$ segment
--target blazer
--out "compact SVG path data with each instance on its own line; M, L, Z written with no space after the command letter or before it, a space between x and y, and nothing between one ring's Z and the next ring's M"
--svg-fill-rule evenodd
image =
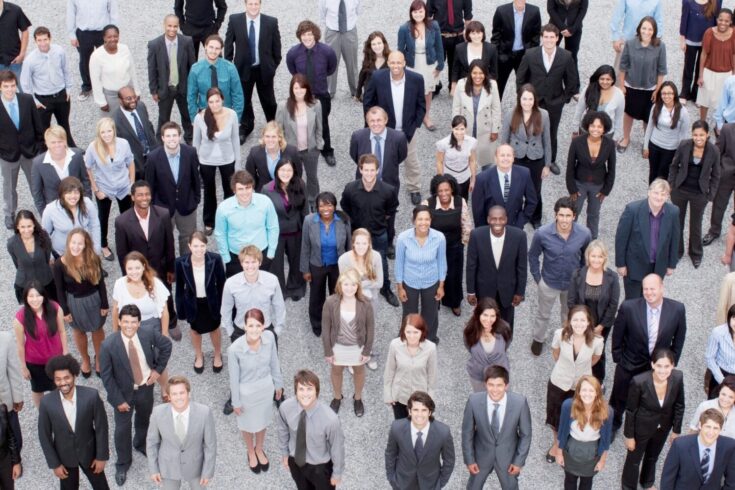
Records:
M645 298L636 298L623 301L621 305L614 323L612 335L612 354L614 362L627 371L635 372L650 369L651 360L648 345L647 304ZM683 349L686 333L686 314L684 304L668 298L664 298L659 317L659 330L655 348L667 348L673 351L675 359L677 365Z
M603 182L594 182L603 184L600 193L608 197L615 182L616 159L616 145L612 138L603 135L599 152L594 164L592 164L588 143L588 139L585 135L572 138L569 149L566 173L566 187L570 194L579 192L577 182L587 181L586 177L594 178L599 176L598 172L604 172ZM601 165L605 165L604 169L599 169Z
M512 112L506 114L504 118L501 130L500 141L501 144L509 144L513 147L515 158L527 158L533 160L544 159L544 165L549 165L551 162L552 151L551 146L550 123L548 111L540 107L543 129L538 135L532 134L528 135L524 125L520 124L515 132L511 132Z
M720 152L716 146L707 140L701 162L701 171L698 182L699 190L706 196L708 201L713 201L718 189L721 173ZM675 154L669 169L668 181L673 191L679 189L687 179L689 165L693 152L693 140L688 139L681 142Z
M422 75L409 71L405 71L405 78L404 101L402 111L402 129L409 143L413 139L415 132L422 124L426 109L424 90L424 81ZM391 70L376 70L366 88L363 98L363 107L365 114L372 106L379 106L388 112L388 127L396 130L396 118L391 89Z
M307 150L320 150L324 147L322 117L322 107L319 101L315 99L314 104L307 109ZM298 133L297 122L291 118L286 106L286 100L278 103L275 121L280 125L284 132L284 136L288 144L298 149Z
M271 181L267 186L263 188L263 194L269 197L272 201L278 217L279 227L279 232L281 236L287 234L300 233L304 219L308 213L308 207L307 198L304 194L303 200L300 206L294 206L292 200L290 203L290 208L287 210L281 194L273 188L275 182Z
M437 21L432 20L426 30L425 34L426 64L430 66L436 63L436 70L442 71L444 67L444 53L440 28ZM408 22L401 25L398 30L397 49L405 55L406 61L406 66L413 68L416 62L415 60L416 54L415 47L416 41L411 30L410 22Z
M579 0L568 4L563 0L547 0L547 9L550 19L550 23L556 26L560 31L567 30L573 35L582 31L583 21L587 12L589 0Z
M576 64L570 52L557 46L554 59L548 72L545 67L543 57L543 47L539 46L527 50L522 59L517 71L516 84L518 91L526 83L532 84L536 90L539 104L544 105L562 105L568 103L579 91L580 83Z
M177 63L179 78L179 84L175 87L169 86L170 72L170 60L165 35L159 36L148 42L147 63L148 67L149 89L151 95L157 95L161 98L167 98L178 94L186 96L187 92L188 75L192 65L197 61L192 38L182 34L177 34Z
M475 228L471 233L467 250L466 281L467 294L473 294L480 298L487 297L494 298L498 295L502 307L507 308L512 306L513 295L525 296L525 291L528 271L527 252L527 238L525 232L521 229L505 226L505 236L499 266L495 265L490 236L491 232L488 225Z
M493 16L493 22L491 39L491 43L497 46L499 63L508 62L511 55L515 37L515 31L514 10L513 3L510 2L497 7ZM540 11L538 7L527 3L525 9L521 30L522 34L522 42L525 49L536 47L540 44L541 20Z
M146 239L137 217L134 206L117 217L115 221L115 241L117 249L118 259L123 275L125 274L123 263L126 255L132 251L137 251L145 255L151 266L156 271L160 281L166 282L166 273L173 273L175 258L173 234L171 221L168 210L162 206L150 205L149 210L149 221L148 238Z
M230 15L225 37L224 50L225 59L234 63L242 81L249 80L253 59L249 46L249 24L245 12ZM281 35L279 31L278 19L261 13L259 17L259 32L257 49L261 80L272 83L278 66L282 59Z
M254 145L250 150L245 163L245 168L253 177L255 181L254 188L256 192L261 192L264 186L273 180L268 169L268 164L265 147L262 145ZM280 152L280 158L290 160L294 168L295 175L299 177L303 177L303 165L302 158L296 146L287 144L285 149Z
M568 398L562 403L559 421L558 440L560 449L565 449L569 438L572 420L571 415L571 410L574 399ZM614 411L612 407L608 406L608 417L600 428L600 436L597 448L597 456L601 456L606 451L608 451L612 441L612 425L614 417Z
M397 192L400 188L400 172L399 165L406 159L408 150L408 144L406 136L403 132L387 127L386 132L385 141L381 141L383 153L382 169L381 180L395 187ZM372 153L372 143L371 138L372 134L370 128L362 128L353 132L350 139L350 145L349 154L353 161L357 164L361 155ZM356 167L355 178L360 180L361 174L358 166Z
M619 278L617 272L609 268L605 268L603 272L603 279L601 287L600 296L597 303L597 310L592 312L595 316L597 323L603 326L603 337L607 339L615 318L619 302L620 291ZM585 298L586 278L588 267L584 266L574 271L571 277L567 299L568 309L575 305L585 305Z
M16 340L12 331L4 331L0 333L0 405L4 404L12 411L14 403L19 403L23 401L23 386L24 382L21 374L16 345Z
M187 216L196 211L201 200L201 184L199 168L199 162L196 150L191 146L181 143L179 153L179 167L178 174L175 179L164 147L157 148L149 153L145 168L145 180L150 184L152 195L152 204L168 209L170 218L177 212L183 216Z
M649 219L650 211L647 198L627 204L619 220L615 237L615 257L616 267L627 267L628 278L639 281L646 275L650 265L649 251L650 245ZM662 209L664 213L660 227L654 272L664 279L667 268L675 269L678 262L678 243L680 234L679 209L667 201Z
M175 280L176 284L175 295L176 310L179 318L191 322L195 321L197 313L197 293L191 261L191 252L175 259ZM207 251L205 255L205 291L210 313L215 316L219 315L224 285L226 279L223 265L219 254Z
M108 421L104 405L98 391L94 388L76 385L76 414L75 427L71 427L63 409L60 392L56 389L44 395L39 406L38 425L39 441L49 468L54 469L63 464L67 468L90 467L93 460L105 461L109 459Z
M517 165L512 165L510 189L507 203L504 199L500 189L499 178L496 166L489 167L478 174L472 194L472 210L476 227L484 226L487 222L487 215L490 208L495 205L501 205L506 209L508 220L508 226L522 229L530 220L538 202L536 192L531 179L530 172L527 168Z
M477 158L480 165L494 164L494 154L497 143L489 141L491 134L499 135L501 127L501 105L498 86L495 80L490 80L490 93L482 89L477 109L477 125L476 138L478 142L477 147ZM475 114L473 98L465 93L467 78L458 79L453 98L452 116L463 115L467 121L466 134L473 135Z
M468 42L463 42L456 45L455 50L453 66L451 67L452 73L452 80L459 80L469 75L468 46ZM480 60L487 69L492 79L497 81L498 75L498 52L496 46L489 42L483 42L481 56Z
M21 455L22 445L22 435L20 425L18 421L17 413L11 416L12 407L7 407L4 405L0 405L0 455L3 459L8 458L11 465L20 464L22 461Z
M340 307L341 297L337 294L332 294L326 298L323 306L322 323L322 334L321 336L324 349L325 357L330 357L334 355L333 348L337 341L339 334L342 320L341 318ZM356 329L356 335L359 344L362 342L362 356L369 356L372 351L375 327L374 322L374 313L372 303L368 300L356 300L356 312L354 320Z
M33 160L31 172L31 191L34 203L37 210L42 215L46 205L59 198L58 191L60 180L56 171L51 165L43 163L47 153L43 152L36 156ZM72 148L71 150L74 154L68 166L68 175L79 179L83 186L85 196L92 198L91 187L86 167L84 161L84 152L78 148Z
M730 173L735 172L735 123L723 124L717 143L718 149L720 150L721 172L727 171Z
M708 490L730 489L735 487L735 440L724 436L719 436L716 442L715 457L712 472L706 482L702 480L698 442L698 434L683 435L675 439L670 448L665 461L661 477L660 488L670 490L689 490L693 489Z
M134 159L137 174L144 174L146 163L146 157L143 146L137 136L136 130L131 125L127 117L122 113L123 109L120 107L115 110L112 116L116 126L117 137L124 139L129 143ZM137 103L136 110L144 129L149 145L149 152L160 146L160 141L156 136L156 132L150 119L145 105L140 99Z
M300 257L300 269L303 274L310 273L310 265L322 267L321 243L320 220L317 213L311 213L304 218L302 229L302 241ZM351 230L348 217L342 213L339 220L335 219L332 224L335 228L337 247L337 257L341 256L344 252L351 249Z
M19 128L16 128L9 114L5 108L4 104L0 103L0 132L3 136L0 140L0 159L9 162L17 162L22 157L32 159L37 155L42 147L44 130L33 96L20 92L16 94L20 121Z
M163 479L186 481L213 478L215 470L217 443L215 423L213 414L208 406L192 401L189 405L188 425L184 441L181 442L175 431L172 406L169 402L153 407L146 440L146 450L150 474L160 474Z
M429 431L424 442L424 448L420 461L415 454L411 433L411 424L410 419L405 418L393 421L390 428L387 446L385 450L385 465L388 482L394 490L436 490L446 486L454 469L455 461L455 453L453 440L450 429L446 424L436 420L430 422Z
M646 440L659 429L667 432L672 429L675 434L681 434L682 424L685 408L685 397L682 371L674 369L668 380L663 406L659 402L655 389L652 371L648 371L635 376L629 386L625 414L624 437L629 438L634 438L638 441Z

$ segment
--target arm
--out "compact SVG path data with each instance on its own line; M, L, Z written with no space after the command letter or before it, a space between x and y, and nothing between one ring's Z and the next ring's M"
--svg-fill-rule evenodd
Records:
M541 240L538 233L535 233L533 237L531 245L528 251L528 261L531 274L535 282L538 284L541 280L540 263L540 257L542 253L542 249Z
M685 308L683 304L679 304L677 310L677 325L670 349L674 352L676 364L678 363L682 353L686 334L686 319Z
M147 58L147 64L149 84L149 91L153 97L154 101L158 102L158 72L155 52L154 51L155 48L152 40L148 43Z
M626 439L626 445L630 451L631 449L628 439L633 440L633 449L635 446L635 441L634 443L635 433L636 415L641 402L641 385L633 379L630 384L626 403L624 425L624 436Z
M466 283L466 288L468 296L475 296L476 290L476 274L479 255L478 253L477 240L477 234L471 233L467 248L467 258L465 279Z
M397 368L396 350L392 341L389 346L389 350L386 358L386 362L384 370L383 383L383 401L387 404L391 404L395 402L392 392L393 383Z
M685 411L685 395L683 383L683 377L679 381L681 384L678 390L677 397L674 403L674 410L672 424L672 432L678 435L682 433L682 429L683 419Z
M224 59L228 61L233 61L234 57L235 43L235 30L233 27L232 16L230 16L227 27L226 32L224 43Z
M524 466L530 449L532 436L532 423L530 409L527 401L524 397L524 401L519 421L518 431L519 439L512 465L520 468Z
M344 444L344 435L339 420L336 420L327 430L326 436L329 442L330 454L333 465L331 479L330 479L333 486L337 486L344 471L344 459L345 455Z
M611 351L615 364L620 363L625 348L627 332L627 327L626 310L628 309L622 306L619 310L613 326L612 337L612 346Z
M216 17L214 25L215 27L215 32L219 30L224 21L226 15L227 9L227 4L226 0L214 0L216 8Z
M530 79L529 58L526 53L522 58L518 69L516 73L516 84L517 90L526 83L530 83Z
M94 410L95 445L95 460L102 462L109 460L109 428L107 416L104 405L99 393L95 393Z
M286 313L285 304L281 288L277 286L271 299L271 303L274 315L274 330L277 336L281 334L286 324Z
M444 158L445 152L440 150L437 150L435 154L436 164L436 174L441 176L444 172Z
M41 162L39 165L33 164L31 171L31 188L33 200L38 213L42 215L47 204L43 190L43 180L40 171Z
M675 440L668 453L664 463L663 470L661 475L660 488L665 489L676 488L677 476L678 478L680 464L679 449L678 445Z
M233 295L230 291L230 284L226 280L222 294L222 299L220 311L221 317L221 327L231 336L234 331L232 316L232 311L234 307L234 299Z
M62 354L68 354L67 335L66 330L64 324L64 316L63 311L60 306L57 310L56 319L57 329L57 333L60 337L61 344L62 348Z
M447 431L447 436L444 440L441 450L441 456L442 464L440 469L439 484L441 488L445 487L448 483L455 465L455 451L453 439L450 431Z
M205 419L203 451L204 453L204 461L202 465L202 469L200 485L204 486L213 478L215 469L217 449L216 428L214 418L210 411Z
M240 394L240 374L241 372L240 361L236 351L233 346L238 347L233 343L227 351L229 378L231 394L231 399L233 408L238 410L238 411L242 409L242 402Z
M158 412L154 412L150 418L146 441L146 449L149 472L153 477L158 476L160 482L160 471L158 462L159 454L159 450L161 443L161 437L158 420Z
M214 235L217 245L217 251L220 255L224 264L227 264L231 260L229 246L227 236L228 238L228 222L221 205L216 209Z
M41 402L38 414L38 434L39 442L47 464L50 469L56 469L62 464L54 446L53 429L49 411L46 403ZM9 428L9 423L7 428Z
M230 92L232 103L232 108L237 114L237 120L233 122L237 126L238 122L242 117L245 101L241 83L239 81L240 77L234 64L228 63L227 68L230 73L230 79L231 83L230 88ZM236 168L239 167L240 159L240 148L238 131L235 131L237 141L236 162Z
M390 427L387 445L384 453L386 474L387 480L393 489L398 489L396 477L396 469L399 452L399 447L394 435L393 427Z
M615 181L616 169L616 152L615 145L613 144L609 153L607 161L607 171L605 175L604 183L603 187L600 192L602 195L607 196L609 195L611 191Z
M461 432L462 436L462 449L464 464L468 466L473 466L477 467L476 463L476 459L474 451L474 438L476 427L474 416L474 412L471 405L471 396L467 401L465 407L462 422L462 428Z
M614 44L614 46L616 42L624 41L624 36L622 31L622 27L623 21L625 14L625 0L618 0L618 1L612 15L610 23L611 33L611 38ZM617 47L616 49L618 52L619 50Z
M627 264L626 260L628 242L629 243L633 225L634 211L628 206L626 206L619 220L615 236L615 264L618 269L618 273L624 277L627 275L627 270L624 270Z
M570 143L569 147L566 172L565 173L566 186L570 195L576 198L579 192L576 184L575 173L577 161L577 153L576 149L577 145L577 138L582 138L583 143L587 136L577 136Z
M279 229L278 217L273 204L272 201L268 200L265 219L266 220L265 224L268 244L267 258L272 259L274 258L279 239L280 227ZM234 134L237 134L236 130Z
M190 69L187 81L187 104L190 117L193 123L196 122L195 118L199 110L198 107L198 72L196 62ZM197 148L199 147L197 140L198 127L197 129L195 125L194 132L194 139L193 146Z
M688 160L689 155L681 151L681 145L677 149L671 164L669 168L668 182L672 189L674 189L676 182L678 178L678 173L682 166L688 166L688 162L682 160ZM685 168L683 172L688 172Z

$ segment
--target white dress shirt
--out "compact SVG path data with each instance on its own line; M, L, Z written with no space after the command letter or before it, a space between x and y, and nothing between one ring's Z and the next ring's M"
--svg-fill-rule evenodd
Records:
M319 0L319 11L321 23L326 26L329 30L335 31L339 31L339 10L340 0ZM355 28L360 9L360 0L344 0L346 9L346 26L348 31Z
M128 356L129 358L129 348L131 342L133 343L137 352L138 357L143 379L142 384L145 384L151 374L151 370L147 363L139 338L136 333L131 339L122 334L121 333ZM139 385L135 385L136 390Z
M137 209L133 208L136 216L140 225L145 236L146 240L148 240L149 234L149 225L151 211L150 213L150 207L148 210L147 216L143 217L138 213Z
M391 75L391 92L396 124L395 129L401 131L403 122L402 120L405 90L405 85L406 77L404 72L404 76L399 80L394 80Z
M171 409L173 417L174 428L175 428L179 416L180 416L184 426L185 431L188 432L190 409L190 403L183 412L178 412L172 405Z
M547 73L549 72L553 63L556 53L556 49L555 47L551 54L550 57L542 47L541 53L542 51L542 57L545 69Z
M47 150L42 163L51 165L56 172L60 180L61 180L69 176L69 166L74 154L72 150L67 148L66 154L64 160L63 167L60 168L52 159L50 154Z
M504 244L505 231L501 237L497 237L490 231L490 238L492 251L496 267L499 267L501 257Z
M67 399L60 391L59 393L64 413L69 423L70 427L73 432L75 431L75 427L77 410L77 396L76 388L74 388L71 400Z
M412 422L410 425L412 444L415 448L417 438L417 434L419 431ZM427 439L431 423L429 421L424 428L420 430L422 434L422 440L425 448Z
M493 414L495 410L495 403L499 404L498 408L498 433L502 430L504 418L505 413L507 404L507 394L504 394L502 399L496 402L491 399L489 395L487 397L487 409L488 423L491 427Z

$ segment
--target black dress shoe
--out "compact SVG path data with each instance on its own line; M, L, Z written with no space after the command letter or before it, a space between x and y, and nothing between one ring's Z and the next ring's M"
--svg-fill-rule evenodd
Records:
M195 363L193 366L193 369L196 374L202 374L204 371L204 367L202 363L202 366L197 367Z
M560 175L561 169L560 171L560 167L555 163L557 162L552 162L549 164L549 168L551 172L555 175Z
M232 405L231 399L228 399L223 408L223 414L225 415L229 415L233 413L234 409Z
M700 267L702 260L701 258L691 258L692 263L694 268L696 269Z
M81 373L85 379L87 379L91 377L92 372L91 370L86 372L82 371L81 372Z
M140 453L144 456L147 457L147 452L145 447L134 447L135 450Z
M706 246L710 245L713 241L719 237L719 235L713 234L708 232L703 238L701 243L705 246Z
M257 455L256 458L256 466L250 466L248 462L249 469L253 472L253 473L258 474L261 472L261 466L259 462L257 462Z
M336 162L337 163L335 158L334 155L326 155L324 157L327 164L327 165L332 167L336 166Z
M341 405L341 402L342 398L338 399L334 398L331 402L330 404L330 408L336 413L338 413Z
M388 245L386 252L386 258L388 258L390 260L395 260L395 247L392 245Z
M215 365L213 360L212 368L214 373L219 373L221 372L223 368L223 364L221 364L218 366Z
M538 356L541 354L543 347L543 343L534 340L532 343L531 348L532 353L534 356Z
M123 470L117 469L115 475L115 479L116 483L118 486L122 486L125 484L127 475L127 470Z
M417 205L420 204L421 200L421 196L419 192L412 192L410 195L411 201L413 205Z
M257 457L257 451L256 454L256 459L258 460L259 466L262 472L267 472L269 468L270 464L269 461L265 463L261 463L260 460L261 459ZM267 455L262 451L265 458L267 459Z
M401 306L400 305L400 303L397 297L393 292L392 290L388 289L386 290L381 290L380 294L384 297L389 304L395 307Z

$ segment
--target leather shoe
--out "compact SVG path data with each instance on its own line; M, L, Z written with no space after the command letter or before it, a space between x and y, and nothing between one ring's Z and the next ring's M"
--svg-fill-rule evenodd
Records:
M337 163L335 158L334 155L326 155L324 157L327 164L327 165L332 167L336 166L336 162Z
M541 354L543 347L543 343L534 340L532 343L531 348L531 352L532 352L534 356L538 356Z
M719 235L713 234L709 232L703 237L702 241L702 245L706 246L710 245L713 241L719 237Z
M395 247L391 244L392 245L388 245L386 252L386 258L390 260L395 260Z
M342 398L338 399L334 398L331 402L330 404L330 408L336 413L338 413L340 408Z
M127 470L123 470L117 469L115 475L115 479L116 483L118 486L122 486L125 484L127 476Z
M400 303L397 297L393 292L392 290L388 289L386 290L381 290L381 294L386 300L389 304L395 307L399 307Z
M556 162L552 162L549 164L549 168L551 172L555 175L560 175L561 170L560 169Z
M410 195L411 201L413 205L417 205L420 204L421 200L421 196L419 192L412 192Z
M694 268L696 269L700 267L702 260L701 258L696 258L692 257L691 260Z
M228 415L232 414L234 410L232 404L231 399L228 399L223 408L223 413L224 415Z
M196 363L194 363L193 368L194 372L198 374L202 374L204 370L204 368L203 364L197 368Z
M363 401L360 399L354 399L354 397L353 396L354 402L354 408L355 414L358 418L363 416L365 411Z
M134 447L135 450L140 453L144 456L147 457L146 447Z
M532 222L532 226L534 230L538 230L541 226L541 222Z

